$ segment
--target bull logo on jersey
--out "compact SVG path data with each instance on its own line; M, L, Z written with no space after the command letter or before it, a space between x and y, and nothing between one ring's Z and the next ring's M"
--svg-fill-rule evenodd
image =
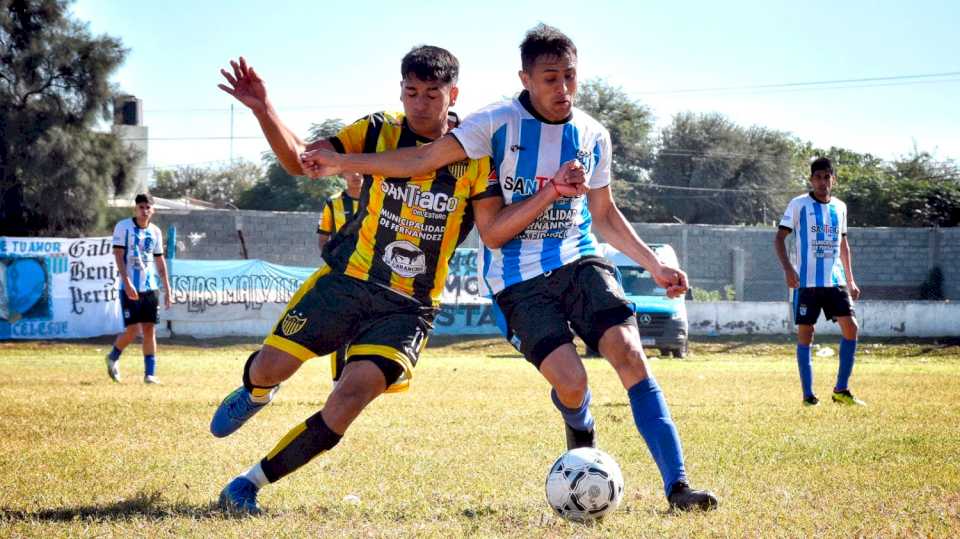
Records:
M281 322L281 331L286 336L290 336L295 334L302 330L307 321L307 317L296 311L289 311Z
M591 172L594 162L593 156L591 152L584 150L577 150L576 158L583 166L586 174L589 174Z
M452 175L456 178L462 177L466 172L468 168L469 164L469 160L462 160L455 163L449 164L447 167L451 175Z
M420 248L405 240L399 240L388 245L385 249L383 260L394 272L403 277L413 277L426 271L426 266L425 255Z

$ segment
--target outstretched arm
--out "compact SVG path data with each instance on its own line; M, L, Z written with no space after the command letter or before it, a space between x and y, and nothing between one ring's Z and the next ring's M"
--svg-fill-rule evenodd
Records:
M593 228L601 234L603 239L648 270L657 283L666 289L668 297L677 297L685 293L688 287L687 275L678 267L673 267L663 264L653 251L639 236L614 203L609 185L600 188L590 190L588 194L588 203L593 222Z
M403 148L388 152L370 153L341 154L333 151L321 149L305 152L301 157L303 170L312 177L320 175L332 175L344 171L350 171L386 177L404 178L425 175L445 165L466 159L466 153L456 138L448 134L430 143L416 147Z
M222 68L221 73L230 85L218 84L220 89L231 95L250 109L256 117L267 140L285 171L294 176L305 175L298 157L304 150L306 144L281 121L277 112L268 98L265 84L252 67L248 66L244 58L240 56L239 61L230 61L232 73Z

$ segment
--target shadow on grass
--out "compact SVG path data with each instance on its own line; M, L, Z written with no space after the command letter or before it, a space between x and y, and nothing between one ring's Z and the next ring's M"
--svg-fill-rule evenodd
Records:
M176 517L184 517L196 519L215 518L230 518L213 502L202 505L192 505L181 502L171 504L163 502L160 492L141 492L130 498L113 503L88 505L31 511L12 510L0 507L0 522L26 521L61 522L71 522L77 520L112 521L123 521L141 517L157 519Z

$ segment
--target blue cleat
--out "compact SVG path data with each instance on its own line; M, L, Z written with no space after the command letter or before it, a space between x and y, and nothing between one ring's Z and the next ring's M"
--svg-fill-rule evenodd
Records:
M259 488L246 478L242 476L238 476L231 481L221 492L219 499L219 507L226 512L251 515L260 515L262 512L257 503L256 498Z
M241 386L229 394L221 403L215 412L211 421L210 430L214 436L220 438L228 436L240 428L248 420L272 400L279 386L275 387L267 394L262 402L254 402L252 395L245 387Z

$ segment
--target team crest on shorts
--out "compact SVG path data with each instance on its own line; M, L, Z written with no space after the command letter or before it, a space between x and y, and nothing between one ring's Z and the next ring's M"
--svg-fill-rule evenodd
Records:
M451 164L450 163L447 167L449 171L455 178L459 178L463 176L466 172L469 165L469 160L462 160Z
M307 321L307 317L304 316L296 311L290 311L284 318L281 323L281 331L286 336L290 336L297 333L303 329Z
M801 316L803 316L807 314L807 306L802 304L798 306L798 311Z

